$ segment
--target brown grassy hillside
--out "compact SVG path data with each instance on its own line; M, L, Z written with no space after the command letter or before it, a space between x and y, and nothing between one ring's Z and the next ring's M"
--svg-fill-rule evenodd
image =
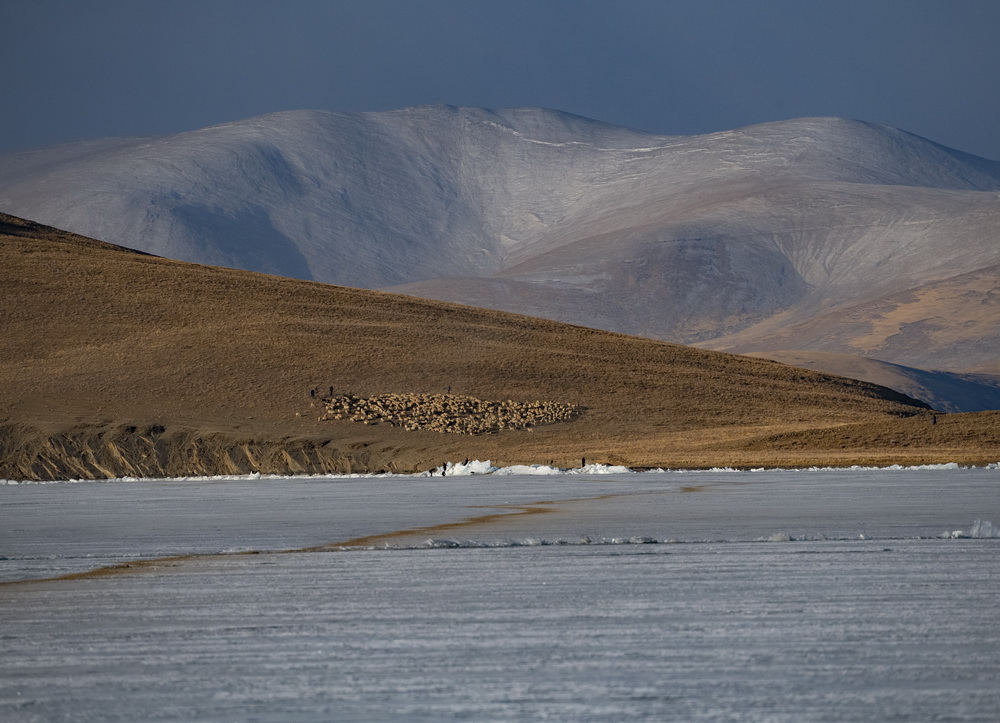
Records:
M167 260L116 247L0 215L0 328L0 477L85 476L394 469L414 471L468 456L500 461L578 463L581 458L640 466L831 463L952 460L976 462L1000 459L995 418L965 414L952 433L920 438L905 448L877 433L869 439L864 431L906 422L916 431L929 424L929 414L907 398L880 387L777 364L470 307ZM584 411L570 422L471 436L339 420L321 421L321 400L333 386L335 394L439 393L447 390L485 400L542 401L576 405ZM830 439L828 429L844 425L856 430L848 447ZM795 433L796 445L765 443Z

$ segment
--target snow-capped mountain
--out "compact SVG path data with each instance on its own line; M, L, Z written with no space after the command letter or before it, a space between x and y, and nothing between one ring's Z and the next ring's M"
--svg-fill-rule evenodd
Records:
M833 118L799 119L698 136L659 136L629 130L550 110L423 107L386 112L351 114L309 111L279 113L170 136L86 142L0 157L0 210L167 257L349 285L394 290L734 351L807 348L862 354L904 364L993 371L1000 345L1000 165L886 126Z

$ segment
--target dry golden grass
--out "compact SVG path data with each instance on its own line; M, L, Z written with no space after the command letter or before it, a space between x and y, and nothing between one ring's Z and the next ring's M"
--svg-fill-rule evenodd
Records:
M994 462L1000 455L995 415L954 415L954 434L946 438L913 436L908 446L883 430L920 430L930 416L906 398L883 388L766 361L707 351L476 308L160 259L3 216L0 220L0 270L3 286L0 345L0 476L139 474L250 471L327 471L333 469L421 469L466 456L513 462L579 463L580 458L641 466L691 466L920 461ZM359 395L452 392L484 399L545 400L582 406L587 411L575 421L472 437L323 420L321 404L310 388ZM854 431L843 441L843 424Z

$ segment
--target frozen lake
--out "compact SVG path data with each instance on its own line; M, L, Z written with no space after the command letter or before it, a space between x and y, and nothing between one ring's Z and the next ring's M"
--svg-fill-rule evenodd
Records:
M1000 706L1000 541L988 521L1000 522L1000 469L933 469L468 477L59 483L0 485L0 580L15 581L83 571L119 561L188 554L197 556L114 575L0 585L0 718L5 720L116 719L514 719L995 720Z

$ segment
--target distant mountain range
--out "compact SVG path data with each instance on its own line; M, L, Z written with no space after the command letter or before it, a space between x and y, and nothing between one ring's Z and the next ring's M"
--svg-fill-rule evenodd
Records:
M434 106L375 113L284 112L170 136L84 142L0 157L0 210L167 257L465 303L734 352L817 351L870 357L899 365L981 375L962 379L992 391L1000 368L1000 165L886 126L834 118L795 119L700 136L659 136L628 130L556 111L537 109L491 110ZM960 404L939 397L946 408L969 409L975 390Z

